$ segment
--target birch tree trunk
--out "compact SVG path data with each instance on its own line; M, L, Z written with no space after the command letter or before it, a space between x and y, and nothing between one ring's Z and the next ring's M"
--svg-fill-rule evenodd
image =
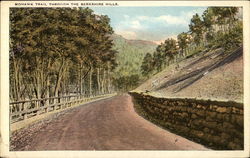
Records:
M110 76L109 63L108 66L107 73L107 77L108 85L107 83L108 88L107 86L107 92L110 93L111 93L111 85Z
M19 68L18 63L13 56L13 61L14 75L14 89L13 87L14 91L14 99L18 101L19 99L20 101L20 92L19 77L19 70L20 72Z
M62 61L58 72L55 86L54 95L56 97L60 96L59 95L60 82L61 82L63 75L65 63L65 59L62 59Z
M103 95L105 92L104 82L105 78L105 69L103 69L103 75L101 83L101 86L102 88L101 89Z
M98 89L98 93L99 95L101 91L100 78L100 68L97 68L97 83Z
M92 96L92 72L93 74L92 66L91 66L89 74L89 95Z

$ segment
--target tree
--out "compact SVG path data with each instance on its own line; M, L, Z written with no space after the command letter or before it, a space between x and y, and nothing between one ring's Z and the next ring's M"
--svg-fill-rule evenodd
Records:
M91 9L87 8L74 9L68 8L12 8L10 16L10 48L11 88L11 95L14 100L21 100L21 93L24 100L27 96L33 98L34 94L36 98L63 95L72 92L70 84L75 85L82 94L83 88L87 88L86 84L90 84L89 89L92 89L92 83L96 80L92 80L93 72L97 69L98 65L104 65L104 70L108 72L116 67L115 58L115 53L112 49L113 44L110 36L113 32L110 24L110 19L106 16L95 15ZM112 77L106 75L105 80ZM73 79L72 75L77 77Z
M168 57L168 65L169 63L169 62L175 59L177 60L178 51L177 46L177 41L173 39L167 39L167 41L166 39L164 43L165 49L165 56Z
M190 23L189 28L194 37L194 41L196 45L199 45L201 42L203 31L203 23L199 15L196 13L192 18Z
M202 15L202 19L204 28L205 35L203 36L205 36L204 40L207 45L207 42L212 40L214 37L214 32L213 27L212 27L215 22L213 11L212 12L211 8L209 8L205 10Z
M190 39L188 34L183 32L177 36L178 41L178 45L181 49L181 52L182 56L186 56L187 54L185 51L185 50L188 46Z
M149 53L147 53L144 58L142 63L141 68L142 73L144 76L148 76L151 71L152 73L153 69L153 58L151 54Z
M175 58L177 62L178 49L177 42L178 41L168 38L170 39L166 39L164 42L157 46L156 51L153 53L152 62L151 61L149 65L148 63L146 62L150 60L151 57L148 53L147 56L145 56L143 63L142 71L146 71L147 68L149 68L149 66L153 67L147 70L150 72L144 72L145 75L154 70L161 71L163 67L170 64L170 62L174 60Z
M239 22L238 24L227 33L218 37L217 44L219 45L227 51L227 52L238 47L242 46L243 36L243 27L242 22Z
M235 17L239 10L239 8L237 7L210 7L209 9L212 11L215 17L215 23L219 25L220 27L221 25L221 29L225 34L225 32L230 30L234 24L235 20L236 22L236 17Z

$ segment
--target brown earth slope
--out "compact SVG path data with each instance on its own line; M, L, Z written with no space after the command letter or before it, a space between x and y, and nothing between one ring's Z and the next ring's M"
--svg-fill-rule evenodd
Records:
M226 101L232 101L243 102L243 49L239 48L235 50L230 53L225 53L221 48L211 51L204 51L187 59L183 60L177 64L171 65L161 72L155 75L147 81L138 87L135 91L146 92L152 95L161 97L174 98L189 98L206 99Z

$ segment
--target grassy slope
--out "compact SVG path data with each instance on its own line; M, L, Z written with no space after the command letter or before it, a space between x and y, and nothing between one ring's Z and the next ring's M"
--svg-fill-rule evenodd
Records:
M177 64L171 65L161 72L153 76L148 80L137 88L135 91L150 91L147 93L161 97L165 97L184 98L197 98L201 99L222 100L224 101L231 100L239 102L243 102L243 54L241 49L236 55L235 50L228 54L224 54L222 49L218 49L211 51L207 52L203 52L197 55L182 61L179 63L179 67L177 67ZM220 64L216 66L217 63L224 62L222 61L227 61L226 63ZM211 71L206 71L210 68ZM183 79L183 82L178 80ZM228 62L226 58L230 59ZM226 57L230 55L230 57Z

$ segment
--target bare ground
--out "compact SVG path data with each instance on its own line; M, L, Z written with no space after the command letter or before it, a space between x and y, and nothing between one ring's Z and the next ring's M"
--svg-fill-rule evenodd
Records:
M136 91L143 92L147 92L148 94L160 97L173 98L187 98L206 99L226 101L232 101L243 102L243 49L239 48L229 53L224 53L223 49L218 49L210 51L205 51L190 58L184 60L178 63L178 67L176 64L171 65L161 72L155 75L134 90Z
M23 150L27 151L48 150L210 150L201 145L169 132L147 121L135 113L130 95L125 95L117 96L74 108L54 115L51 117L26 128L13 132L11 138L11 150L18 151Z

